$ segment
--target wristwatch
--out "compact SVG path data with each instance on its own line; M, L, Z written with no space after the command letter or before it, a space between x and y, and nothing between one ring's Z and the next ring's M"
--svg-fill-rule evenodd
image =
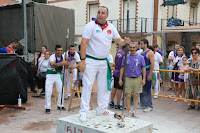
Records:
M81 58L81 60L85 60L87 58Z

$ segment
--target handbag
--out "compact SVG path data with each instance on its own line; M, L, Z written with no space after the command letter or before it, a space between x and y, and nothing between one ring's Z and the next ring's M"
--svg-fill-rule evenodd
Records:
M39 79L45 79L46 77L46 72L39 72Z

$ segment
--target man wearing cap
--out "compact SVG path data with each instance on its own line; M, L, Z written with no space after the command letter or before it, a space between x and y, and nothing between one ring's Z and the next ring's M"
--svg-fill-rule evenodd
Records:
M89 111L89 105L92 87L94 82L95 77L97 76L98 86L97 100L98 106L96 110L96 115L110 115L115 114L107 109L109 101L110 94L111 88L110 83L111 85L111 68L108 60L107 57L109 53L111 47L112 39L117 43L122 46L123 46L130 43L130 39L128 38L122 39L114 26L106 21L108 17L108 8L103 6L100 6L98 10L97 17L97 19L93 19L93 21L89 23L85 26L84 31L82 36L81 49L81 62L79 66L80 71L83 72L83 85L81 101L81 105L80 116L79 120L83 122L87 120L87 114Z

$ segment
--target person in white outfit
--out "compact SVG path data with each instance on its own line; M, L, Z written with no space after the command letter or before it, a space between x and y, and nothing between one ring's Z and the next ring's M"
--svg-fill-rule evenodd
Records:
M110 23L109 24L106 20L108 17L108 8L104 6L100 6L97 13L97 18L95 18L89 23L85 26L82 37L81 48L81 62L79 66L80 71L83 72L83 86L81 100L80 118L78 119L82 122L87 121L87 114L89 111L89 105L92 87L96 76L97 75L98 88L97 89L98 93L97 94L97 100L98 106L96 110L96 115L108 115L113 114L115 113L108 110L107 109L110 95L111 87L110 89L111 80L111 70L109 62L107 58L108 55L111 47L112 39L118 44L122 46L123 46L130 43L130 39L128 38L122 39L119 34L115 27Z
M160 80L159 82L160 78L159 75L159 71L155 71L155 70L153 72L153 78L152 76L153 84L152 84L154 87L154 95L158 95L158 94L160 90ZM159 69L159 66L162 65L163 61L163 59L161 55L157 52L156 52L152 46L149 46L149 48L153 51L154 55L154 69L155 69ZM154 96L155 99L159 98L157 97L159 96Z
M65 80L65 86L67 86L67 91L69 91L71 90L70 86L71 82L70 84L71 79L70 76L71 72L73 74L72 77L72 88L74 87L74 83L77 79L77 70L76 68L78 67L78 63L81 61L80 58L79 54L75 51L75 45L71 45L70 44L69 49L65 54L65 59L68 60L69 63L68 68L66 71L65 77L67 74L67 85ZM66 96L68 99L71 95L71 93L69 92L67 92L66 95Z
M62 92L63 83L63 79L61 73L62 70L64 65L67 66L69 61L65 60L64 55L62 55L62 49L61 45L56 45L55 52L55 54L51 55L49 59L49 63L46 74L45 91L45 105L46 113L48 114L50 113L51 105L51 98L53 86L55 84L57 91L57 103L58 109L67 110L64 107L64 100L62 100L62 106L61 103L61 95L63 95Z

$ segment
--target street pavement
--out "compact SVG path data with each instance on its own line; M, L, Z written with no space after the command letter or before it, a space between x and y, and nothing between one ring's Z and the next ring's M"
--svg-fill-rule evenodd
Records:
M79 109L75 109L74 111L64 111L60 112L57 108L55 101L55 97L52 98L52 105L51 114L45 114L45 108L44 110L45 101L44 97L40 98L30 97L34 94L29 92L28 95L29 95L27 103L26 103L21 106L26 107L26 110L12 109L7 108L0 111L0 133L35 133L33 132L41 133L56 133L56 119L79 113ZM152 112L144 113L142 109L137 109L137 114L139 115L139 119L153 123L153 132L156 133L200 133L200 111L194 110L187 110L187 104L182 101L174 102L173 99L165 98L159 98L157 99L153 99L153 105L154 107ZM97 105L96 100L96 94L92 94L92 101L94 109L95 109ZM69 99L65 101L65 107L68 108L69 104ZM72 106L76 106L80 103L78 101L74 101ZM121 113L122 112L114 109L109 109L113 111ZM124 123L127 124L129 123Z

